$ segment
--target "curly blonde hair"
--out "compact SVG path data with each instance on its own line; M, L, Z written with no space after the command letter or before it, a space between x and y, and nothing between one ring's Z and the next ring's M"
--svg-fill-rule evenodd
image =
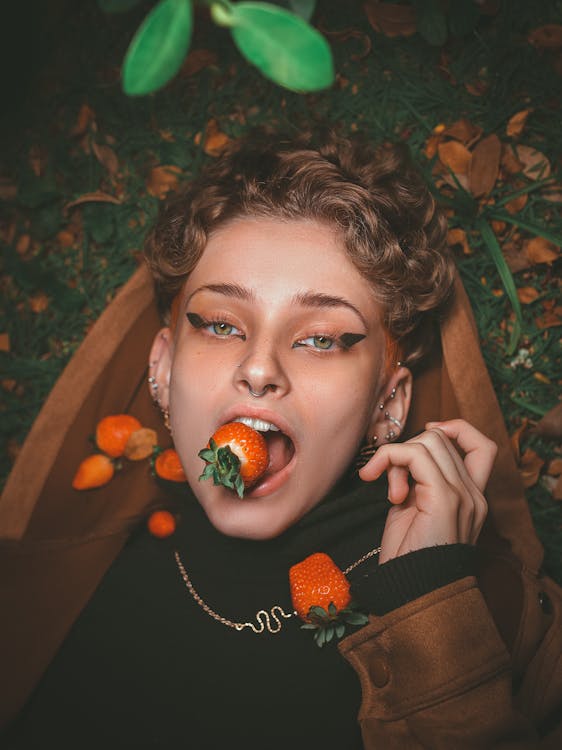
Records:
M203 253L210 234L228 221L241 217L266 217L287 220L310 219L331 225L338 231L351 260L359 271L371 284L376 300L382 307L387 339L395 344L393 348L410 367L421 362L433 344L438 321L444 314L452 294L454 265L446 246L446 222L418 169L414 165L404 145L385 145L375 148L361 137L345 138L330 131L314 136L307 134L289 139L261 131L235 143L214 163L164 206L146 242L145 255L154 279L161 310L166 313Z

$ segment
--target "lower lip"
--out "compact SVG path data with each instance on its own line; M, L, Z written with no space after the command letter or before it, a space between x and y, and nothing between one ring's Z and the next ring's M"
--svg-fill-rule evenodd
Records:
M265 479L252 487L249 491L245 492L244 497L251 499L263 497L271 494L279 489L286 482L293 471L296 464L296 452L288 464L282 469L273 475L265 478Z

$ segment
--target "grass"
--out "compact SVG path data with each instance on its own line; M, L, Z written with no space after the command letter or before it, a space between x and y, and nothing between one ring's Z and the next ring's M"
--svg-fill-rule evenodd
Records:
M562 2L532 4L518 0L502 3L498 15L482 18L475 32L464 38L450 38L443 49L431 47L418 35L405 39L389 39L370 28L360 4L319 1L317 20L329 31L353 30L355 34L330 37L338 78L331 91L304 96L284 91L266 81L240 58L226 32L213 26L204 15L198 16L192 49L204 49L215 55L216 62L193 75L182 75L158 94L141 99L128 99L119 88L119 66L130 37L150 3L122 16L105 16L94 3L73 3L60 0L47 10L38 1L13 21L14 57L3 67L11 73L5 96L7 115L2 123L2 142L7 146L0 162L0 187L6 198L0 210L2 289L0 333L9 333L10 349L0 353L2 409L0 471L5 478L13 459L52 384L104 307L136 268L146 229L158 210L159 200L147 191L147 180L154 165L176 165L184 181L208 159L200 143L209 119L231 138L264 121L297 128L327 118L347 129L362 128L375 140L407 140L432 182L432 162L425 157L425 144L439 123L451 124L462 116L509 143L505 128L511 116L522 109L532 110L519 141L543 152L553 167L553 181L560 186L562 134L560 127L560 74L555 72L556 52L537 49L527 42L528 31L543 24L561 22ZM510 433L526 419L536 421L560 400L560 326L540 327L540 318L559 304L559 262L534 264L514 274L514 290L532 286L539 294L534 301L521 305L521 336L510 346L514 313L484 235L476 229L478 220L501 218L508 224L497 240L502 251L538 234L559 245L562 234L560 206L547 200L538 181L523 180L521 184L497 183L490 205L454 190L435 192L448 206L451 225L466 228L472 253L458 253L458 264L477 319L484 354ZM560 455L557 444L525 433L522 448L533 448L546 463L540 479L529 491L529 506L546 549L546 569L562 582L562 503L554 500L544 475L550 460ZM120 196L121 204L87 203L76 209L66 208L70 201L97 190ZM94 145L110 147L118 160L118 172L112 176L92 151ZM522 192L529 194L526 206L514 215L506 211L505 202ZM76 132L77 119L86 104L92 113L81 132ZM516 359L520 349L529 350L530 369Z

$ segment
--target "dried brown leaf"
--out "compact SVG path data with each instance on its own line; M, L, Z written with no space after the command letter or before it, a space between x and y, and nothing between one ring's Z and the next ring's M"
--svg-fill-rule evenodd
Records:
M82 136L87 130L91 122L95 120L95 113L88 104L83 104L78 113L76 121L70 132L70 136Z
M43 292L38 293L29 298L29 305L31 309L34 313L40 313L46 310L49 305L49 297Z
M562 48L562 25L556 24L549 24L536 28L528 35L528 41L533 45L541 49L557 49Z
M481 127L473 123L469 120L465 118L461 118L443 130L443 135L454 139L460 142L468 148L469 148L482 137L483 130Z
M542 197L546 200L550 202L557 203L562 203L562 186L556 184L546 186L542 191Z
M562 316L556 311L546 311L543 315L536 318L535 321L536 326L541 330L562 325Z
M562 500L562 476L560 476L557 481L553 489L552 490L552 495L553 499L558 500Z
M7 352L11 351L10 350L10 337L8 333L0 333L0 351Z
M162 165L152 168L146 182L147 192L160 200L165 199L168 193L177 189L179 176L181 173L181 169L174 165Z
M538 480L542 468L545 462L534 450L527 448L521 457L520 466L519 471L525 488L532 487Z
M515 152L513 146L507 144L503 144L501 162L501 166L503 173L507 176L517 174L523 171L523 164L517 157Z
M528 201L528 194L522 194L517 197L506 203L505 207L508 212L513 215L521 211L526 205Z
M530 109L526 109L518 112L510 118L506 127L506 135L512 137L517 137L522 133L529 115L534 110Z
M452 140L450 141L441 143L438 147L439 158L443 165L449 168L456 175L468 175L472 156L469 150L459 142Z
M71 232L67 230L60 230L57 234L55 239L60 246L67 248L72 247L76 239L75 235Z
M533 180L542 179L546 179L551 173L551 167L547 158L544 154L532 147L520 144L515 147L517 159L523 164L523 172L528 178Z
M524 246L525 252L531 264L550 263L554 262L559 256L560 252L560 248L545 238L538 236L525 241Z
M69 210L69 209L85 203L94 202L105 202L119 205L121 204L121 200L109 194L102 191L94 191L83 195L65 205L65 210Z
M547 473L551 476L558 476L562 475L562 458L555 458L550 461L547 468Z
M538 290L533 287L521 287L517 289L517 295L521 303L528 304L534 301L538 298L539 294Z
M400 5L392 3L380 2L376 0L366 0L364 7L369 22L375 30L389 37L409 37L416 33L415 12L411 5Z
M96 142L92 142L91 147L94 154L97 159L111 176L115 176L119 169L119 162L117 156L114 151L110 146L97 144Z
M472 252L468 243L466 231L461 228L453 228L448 231L447 236L447 242L449 246L459 245L462 247L464 255L468 255Z
M155 431L149 428L142 428L133 432L130 436L126 444L124 452L124 456L130 460L137 461L147 458L152 455L154 447L157 445L157 435Z
M437 153L439 144L442 142L443 138L442 134L433 133L426 141L424 152L428 159L432 159Z
M547 412L531 431L545 438L556 439L562 439L562 403L559 403Z
M493 230L496 235L500 235L504 233L506 230L507 226L505 222L498 220L492 220L491 222L491 226Z
M476 197L481 197L489 194L495 185L499 172L502 145L497 135L492 134L478 142L472 153L472 157L469 163L469 188L471 193Z
M207 123L203 145L203 149L205 153L211 156L216 157L220 155L231 141L231 139L224 133L220 131L217 121L211 118Z
M16 252L20 255L25 255L29 249L31 242L31 238L29 234L22 234L18 239L16 246Z

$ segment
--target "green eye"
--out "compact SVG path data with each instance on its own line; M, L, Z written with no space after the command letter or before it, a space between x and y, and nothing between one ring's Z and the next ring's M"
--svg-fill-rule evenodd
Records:
M215 322L212 324L213 332L218 335L226 336L231 335L235 327L225 322L221 321L222 322Z
M319 335L321 336L314 336L313 339L314 346L317 348L326 350L331 348L334 342L331 338L325 336Z

